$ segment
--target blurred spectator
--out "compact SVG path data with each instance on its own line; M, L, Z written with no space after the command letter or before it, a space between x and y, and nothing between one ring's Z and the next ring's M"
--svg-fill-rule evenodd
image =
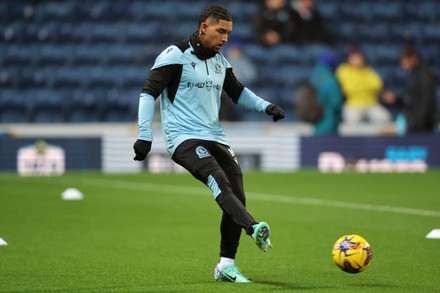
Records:
M318 55L316 64L311 75L311 82L317 92L318 100L323 112L322 118L315 124L315 134L337 134L337 131L340 120L341 109L343 102L343 95L342 93L334 72L339 64L339 58L331 51L324 51Z
M228 47L226 53L228 61L232 65L234 72L236 76L242 83L246 84L250 84L254 83L257 77L257 69L255 65L251 59L247 56L243 50L243 43L239 41L232 41Z
M341 87L346 100L343 107L343 121L350 123L359 123L365 120L374 123L383 123L391 120L391 115L389 111L379 103L378 96L381 92L383 88L383 81L376 71L367 64L363 53L359 49L355 48L349 52L346 63L339 65L336 71L336 75Z
M294 31L292 36L293 42L297 44L312 43L322 43L327 42L324 26L324 22L322 17L315 5L315 0L296 0L292 1L293 15L293 23Z
M255 65L250 58L248 58L243 50L243 46L242 42L238 41L231 41L227 48L226 54L227 58L233 69L235 75L242 83L250 85L256 81L257 75L257 69ZM224 93L222 93L221 100L220 116L220 120L225 121L240 121L237 107L232 103L231 99Z
M255 31L260 42L265 45L272 46L284 42L291 42L294 28L293 25L293 15L291 10L288 6L286 0L264 0L260 8L255 17L254 21Z
M433 71L422 58L419 52L415 47L410 46L403 49L400 56L400 66L406 71L405 88L405 94L399 97L389 91L385 92L382 97L384 102L388 104L397 104L403 106L405 128L402 132L411 133L431 132L435 129L437 107L436 102L436 77Z

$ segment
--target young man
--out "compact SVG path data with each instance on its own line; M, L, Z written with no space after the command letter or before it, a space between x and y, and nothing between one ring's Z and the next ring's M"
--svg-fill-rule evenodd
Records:
M192 175L210 188L216 201L223 211L220 229L221 230L220 259L214 271L215 280L246 283L252 281L243 275L234 264L242 228L251 236L259 248L265 252L271 247L269 224L255 221L245 207L245 194L243 188L242 173L234 154L226 141L224 132L219 122L220 93L224 90L235 103L250 110L264 112L272 117L274 122L285 117L282 109L264 100L242 85L236 78L229 63L219 51L228 40L228 36L232 31L232 18L229 12L221 6L214 4L205 8L200 15L197 31L187 39L170 46L158 56L145 82L139 101L139 134L134 146L135 155L134 160L143 161L150 150L153 137L151 126L154 109L154 100L160 96L162 127L169 155L176 162L189 171Z

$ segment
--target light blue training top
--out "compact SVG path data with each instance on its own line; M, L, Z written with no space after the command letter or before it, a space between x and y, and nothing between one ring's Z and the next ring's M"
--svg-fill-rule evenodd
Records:
M177 88L172 89L167 85L160 93L160 104L162 127L168 153L171 157L177 147L184 141L190 139L198 139L212 141L228 145L224 132L219 120L219 114L222 90L225 85L225 77L228 71L233 75L231 65L220 52L210 59L202 60L195 55L190 42L188 47L182 51L177 45L172 45L167 48L157 57L148 77L147 82L153 83L157 80L164 79L160 74L158 69L164 68L170 65L179 65L172 68L178 68L177 72L179 76ZM153 139L151 126L153 119L155 97L152 93L144 92L140 94L138 118L139 130L138 138L143 140L152 141ZM236 101L237 104L249 110L264 112L270 103L259 97L244 86Z

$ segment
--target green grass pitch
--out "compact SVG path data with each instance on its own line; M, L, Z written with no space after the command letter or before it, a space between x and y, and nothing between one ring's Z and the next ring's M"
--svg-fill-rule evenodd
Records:
M424 174L321 174L315 171L303 171L292 173L270 173L248 172L244 175L249 210L257 220L266 221L271 225L273 249L264 255L243 232L236 263L245 275L255 280L250 285L214 282L213 270L218 258L220 209L216 204L209 189L187 174L166 174L108 175L90 172L69 173L59 177L34 177L22 178L12 174L0 174L0 235L9 245L0 246L0 292L301 292L440 292L440 239L425 239L426 235L433 229L440 229L440 170L434 170ZM332 263L331 250L336 239L343 235L352 233L366 237L373 249L372 265L365 271L355 275L344 273ZM86 197L81 201L61 201L61 192L70 187L78 188Z

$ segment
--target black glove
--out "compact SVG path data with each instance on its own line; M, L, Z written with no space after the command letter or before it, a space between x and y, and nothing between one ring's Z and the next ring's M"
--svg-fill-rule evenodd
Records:
M285 118L285 116L284 112L282 108L273 104L270 104L265 110L266 114L273 116L273 121L276 122L281 119Z
M146 157L149 152L150 152L151 148L151 141L148 141L137 139L133 146L133 147L135 154L134 160L139 161L143 161Z

